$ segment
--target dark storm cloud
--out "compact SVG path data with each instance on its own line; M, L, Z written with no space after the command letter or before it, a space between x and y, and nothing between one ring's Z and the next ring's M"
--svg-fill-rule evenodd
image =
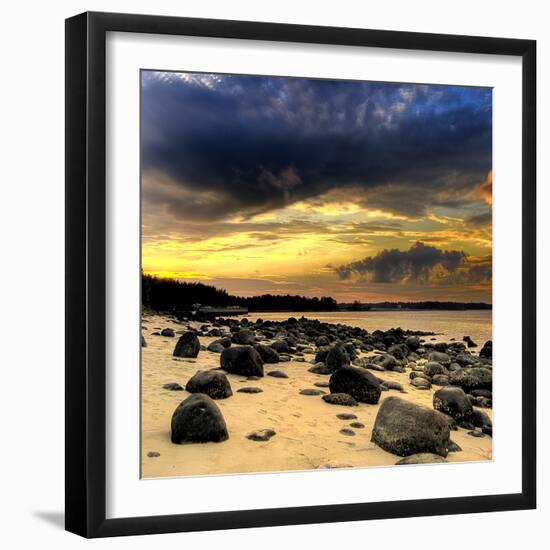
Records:
M491 167L491 93L488 89L263 77L229 76L144 72L142 83L142 164L144 174L159 174L183 192L180 199L152 193L147 199L156 204L165 204L177 218L219 220L236 215L249 216L285 206L337 188L348 187L370 206L410 215L422 214L435 205L457 206L486 176Z
M403 251L396 249L385 249L374 255L336 268L336 272L341 279L351 279L354 275L360 278L365 278L375 283L427 282L432 280L436 269L440 269L438 275L440 279L456 282L458 276L464 283L468 278L469 268L466 255L463 251L453 250L444 250L418 242L408 250ZM480 278L483 270L478 269L475 275L476 281Z

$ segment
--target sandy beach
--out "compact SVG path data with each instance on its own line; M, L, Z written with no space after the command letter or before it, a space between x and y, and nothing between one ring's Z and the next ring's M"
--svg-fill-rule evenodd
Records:
M142 478L302 470L310 470L328 467L365 467L393 465L401 458L384 450L370 440L377 413L385 398L394 395L410 402L432 408L433 396L438 387L434 385L428 390L412 387L408 369L404 372L385 371L373 373L385 380L399 382L407 393L395 390L383 391L377 405L364 403L351 407L326 403L320 395L304 395L299 392L307 388L329 393L328 376L307 371L314 362L315 353L304 353L303 359L264 365L265 377L253 381L244 376L226 373L234 393L230 398L215 400L226 421L229 438L222 442L175 444L171 442L170 431L171 419L175 409L190 394L185 391L171 391L163 388L163 384L176 383L183 387L197 371L220 368L220 354L203 349L218 338L200 336L201 350L197 358L173 358L174 348L180 334L190 328L197 329L201 324L180 323L173 317L149 314L142 317L142 332L147 344L142 350ZM445 460L449 462L482 461L492 459L492 437L472 437L465 428L450 431L452 441L462 449L457 452L449 452ZM253 441L245 438L249 432L271 428L277 434L268 441ZM167 327L175 330L175 337L152 335ZM260 387L262 393L240 393L239 387ZM284 371L289 378L266 376L272 370ZM338 414L353 414L358 418L344 420L337 418ZM352 436L340 432L356 422ZM484 407L483 412L492 417L492 410ZM360 352L360 359L374 354Z

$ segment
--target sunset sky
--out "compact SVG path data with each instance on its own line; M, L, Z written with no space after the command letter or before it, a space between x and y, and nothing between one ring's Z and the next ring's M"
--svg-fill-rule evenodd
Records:
M492 199L492 91L486 88L205 74L142 71L142 262L145 273L207 283L241 296L267 293L333 297L339 301L426 300L491 301Z

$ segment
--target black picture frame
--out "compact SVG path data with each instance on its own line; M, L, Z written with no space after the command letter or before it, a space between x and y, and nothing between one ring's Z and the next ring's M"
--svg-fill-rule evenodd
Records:
M536 508L536 110L536 41L526 40L265 23L89 12L66 19L66 529L84 537L98 537L301 524L529 509ZM523 286L522 337L522 489L521 493L452 498L317 506L106 519L106 318L106 204L105 145L106 35L108 31L229 38L337 45L345 45L514 56L522 59L523 96L522 145L522 208L523 219L522 268Z

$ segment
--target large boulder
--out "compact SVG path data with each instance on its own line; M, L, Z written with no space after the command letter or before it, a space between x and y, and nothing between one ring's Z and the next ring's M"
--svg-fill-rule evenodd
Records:
M356 401L373 404L378 403L381 392L380 383L377 377L369 371L365 369L350 366L338 369L331 377L329 381L330 393L346 393L352 396Z
M195 358L198 356L200 349L200 342L198 337L194 332L188 331L181 336L178 341L173 352L173 356L178 357L191 358Z
M469 368L465 368L452 372L450 376L450 381L451 385L460 386L466 393L470 393L473 390L492 390L492 373L489 369L477 367L473 367Z
M415 335L410 335L412 336L407 337L406 342L407 347L413 352L417 350L420 346L420 337Z
M280 359L277 351L271 347L262 344L258 344L254 346L254 347L259 354L262 359L264 363L273 364L278 363Z
M234 343L241 345L253 345L255 342L255 336L253 331L249 329L242 329L233 334L232 339Z
M188 381L185 389L190 393L202 393L207 395L213 399L222 399L230 397L232 394L231 386L225 374L218 371L208 370L210 371L199 371Z
M454 386L446 386L439 389L434 393L433 400L433 408L446 414L458 421L467 420L472 413L473 409L469 399L461 387Z
M446 416L439 412L404 400L394 396L384 399L376 417L372 433L372 441L388 452L400 456L407 456L419 453L433 453L445 457L447 453L450 437L449 425Z
M332 373L345 366L350 366L350 358L344 347L340 345L336 345L330 349L326 357L325 362L328 370Z
M387 354L378 355L370 359L371 363L381 366L385 370L393 370L398 364L396 359L393 355Z
M171 421L171 443L202 442L220 442L228 439L229 435L225 421L219 408L211 398L204 394L196 393L181 402L174 412Z
M263 368L263 362L258 352L252 346L238 346L224 349L220 356L220 364L222 369L230 373L246 376L258 376L263 377L264 373Z

